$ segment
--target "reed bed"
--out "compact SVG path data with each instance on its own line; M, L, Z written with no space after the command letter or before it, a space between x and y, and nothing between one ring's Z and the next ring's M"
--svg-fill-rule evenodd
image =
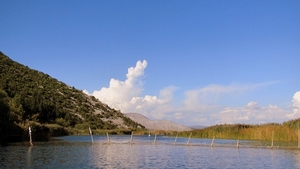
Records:
M300 119L290 121L280 124L276 123L272 123L260 125L235 124L227 124L217 125L201 129L192 130L192 131L179 132L178 136L183 137L189 137L190 133L193 133L193 138L205 138L228 139L251 140L261 140L263 141L272 140L280 142L298 142L298 130L299 132L298 126ZM176 135L176 133L174 132L169 135Z

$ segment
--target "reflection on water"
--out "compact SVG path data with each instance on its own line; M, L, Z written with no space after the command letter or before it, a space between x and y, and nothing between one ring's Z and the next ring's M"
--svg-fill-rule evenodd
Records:
M300 155L299 151L293 151L295 152L291 152L295 155L293 157L295 161L297 161L296 165L294 165L298 168L300 168L300 163L299 158L300 160Z
M31 152L32 146L29 146L27 154L27 166L31 166Z
M148 136L135 136L133 139L133 144L129 144L130 136L112 136L108 145L106 136L94 136L94 143L92 145L90 136L68 136L47 142L35 142L33 146L29 146L29 143L15 143L5 147L0 147L0 168L94 168L300 168L300 152L295 149L273 149L245 147L246 141L240 143L244 146L237 149L235 140L215 140L215 147L205 146L195 146L195 144L210 145L211 140L207 139L190 139L191 146L186 146L187 138L178 138L176 146L173 145L175 138L159 136L157 138L156 144L153 143L153 138L148 139ZM228 146L217 146L221 144L233 145L232 147Z

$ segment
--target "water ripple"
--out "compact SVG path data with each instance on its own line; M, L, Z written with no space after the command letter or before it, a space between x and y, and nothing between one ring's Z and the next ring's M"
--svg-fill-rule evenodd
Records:
M80 136L82 137L71 136L62 138L62 140L55 140L47 142L42 142L34 143L34 146L29 146L24 143L18 143L4 147L0 147L0 168L70 168L74 169L79 168L105 168L109 169L116 168L183 168L300 168L300 152L296 150L282 149L270 149L248 148L238 149L230 147L189 146L186 146L183 141L181 146L173 146L172 139L165 137L158 137L158 143L168 142L170 144L153 144L153 142L141 137L135 140L135 144L124 144L128 138L126 137L115 137L111 139L119 143L114 144L107 144L105 137L95 137L95 144L92 145L88 136ZM209 140L202 140L201 142L209 143ZM144 141L145 144L140 143Z

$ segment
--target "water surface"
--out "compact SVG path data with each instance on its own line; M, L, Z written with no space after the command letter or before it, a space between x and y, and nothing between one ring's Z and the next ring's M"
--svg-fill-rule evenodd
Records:
M236 148L236 140L214 140L214 147L210 146L212 140L208 139L191 139L189 145L186 138L178 138L175 146L173 137L158 136L154 145L154 137L142 136L133 136L132 141L129 136L111 136L109 144L106 136L94 136L94 144L92 144L90 136L67 136L57 138L47 142L34 142L34 146L29 146L29 143L15 143L4 147L0 147L0 168L95 168L300 168L300 152L296 149L281 149L253 148L250 143L245 141L241 142L240 149Z

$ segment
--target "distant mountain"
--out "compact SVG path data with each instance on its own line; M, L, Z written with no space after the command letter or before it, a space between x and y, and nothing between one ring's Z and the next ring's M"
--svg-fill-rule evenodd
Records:
M201 129L206 128L206 126L198 125L192 125L194 126L189 126L190 128L195 129Z
M111 108L94 97L87 95L82 91L68 85L44 73L30 68L12 60L7 56L0 52L0 132L0 136L7 130L4 125L4 123L15 124L21 124L23 125L30 121L39 123L40 124L55 124L63 127L81 129L87 129L89 126L93 129L143 128L143 126L133 121L124 115L119 111ZM24 54L24 57L29 57L30 54Z
M128 117L132 120L144 126L146 129L151 130L156 130L173 131L187 131L191 130L191 128L175 123L171 121L163 120L151 120L141 114L135 113L125 113L127 114L123 114Z

